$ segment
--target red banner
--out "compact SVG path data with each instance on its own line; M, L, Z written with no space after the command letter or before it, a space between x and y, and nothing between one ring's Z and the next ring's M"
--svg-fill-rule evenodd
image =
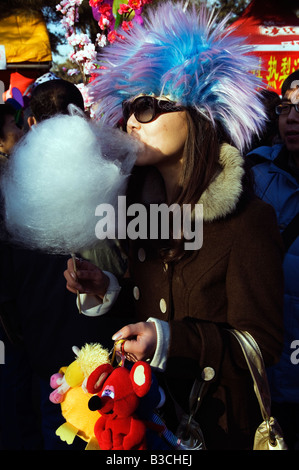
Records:
M280 94L282 84L287 77L294 71L299 69L299 49L297 53L289 51L284 52L278 51L259 53L254 54L259 56L259 69L252 72L256 75L262 78L263 82L271 89L275 91Z
M232 27L235 28L235 34L244 38L250 44L254 46L254 55L259 57L260 69L253 71L254 74L260 76L268 87L280 94L283 81L294 71L299 69L299 19L290 3L283 5L282 1L274 0L265 0L261 2L257 0L253 0L249 5L241 16L233 23Z

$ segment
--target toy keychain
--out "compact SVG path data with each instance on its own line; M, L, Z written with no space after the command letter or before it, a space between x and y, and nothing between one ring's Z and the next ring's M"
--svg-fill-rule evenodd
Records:
M125 360L124 344L126 340L125 339L122 339L115 341L114 345L113 350L111 361L111 364L113 364L116 354L116 346L119 344L121 344L121 348L120 351L121 357L120 366L124 366Z

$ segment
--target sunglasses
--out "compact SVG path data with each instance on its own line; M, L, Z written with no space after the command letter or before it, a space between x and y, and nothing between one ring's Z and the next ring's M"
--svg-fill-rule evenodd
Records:
M297 113L298 112L299 114L299 104L285 103L279 105L275 107L276 114L281 115L287 115L290 113L291 107L294 107Z
M184 108L178 106L173 102L165 100L159 100L153 97L149 96L142 96L132 101L127 101L123 102L123 117L126 124L129 118L133 114L138 122L143 123L148 123L154 120L157 115L171 112L180 111Z

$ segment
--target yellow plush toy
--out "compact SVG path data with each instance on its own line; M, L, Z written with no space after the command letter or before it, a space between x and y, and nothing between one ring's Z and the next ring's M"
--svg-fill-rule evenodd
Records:
M110 363L109 352L98 343L87 344L81 349L74 347L73 350L76 355L76 359L67 367L60 368L59 373L52 375L50 381L50 386L54 389L49 398L52 403L61 403L61 411L66 421L57 429L56 434L64 441L71 445L74 440L76 435L87 442L86 450L98 450L99 446L94 434L94 426L99 417L99 415L89 410L88 406L88 402L92 395L86 391L85 384L89 375L101 364Z

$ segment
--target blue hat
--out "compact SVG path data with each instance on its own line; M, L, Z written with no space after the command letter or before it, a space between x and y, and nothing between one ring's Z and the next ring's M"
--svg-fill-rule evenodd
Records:
M97 114L106 122L115 125L122 116L122 102L142 94L166 97L180 105L195 108L213 122L220 121L236 147L242 150L251 141L252 135L262 130L265 118L264 108L257 91L262 82L251 72L258 67L258 58L251 54L253 46L248 45L238 36L234 35L232 29L226 30L228 17L217 24L216 17L205 8L198 10L194 6L188 11L179 3L173 4L168 1L150 12L144 22L144 26L135 24L131 31L122 33L125 38L105 47L99 58L100 68L94 71L96 77L90 86L90 93L97 105Z
M253 46L248 45L238 36L234 35L232 29L227 29L227 17L217 24L216 17L205 8L198 10L194 6L186 11L182 4L168 2L151 11L144 22L144 26L136 24L128 33L123 32L124 39L105 47L99 58L100 69L95 70L96 79L91 84L90 94L98 104L97 113L106 122L115 125L122 116L122 102L142 94L166 97L180 105L195 108L213 122L220 121L236 147L241 150L251 141L252 135L262 130L265 118L264 108L257 91L262 82L250 72L258 68L258 58L251 54Z

